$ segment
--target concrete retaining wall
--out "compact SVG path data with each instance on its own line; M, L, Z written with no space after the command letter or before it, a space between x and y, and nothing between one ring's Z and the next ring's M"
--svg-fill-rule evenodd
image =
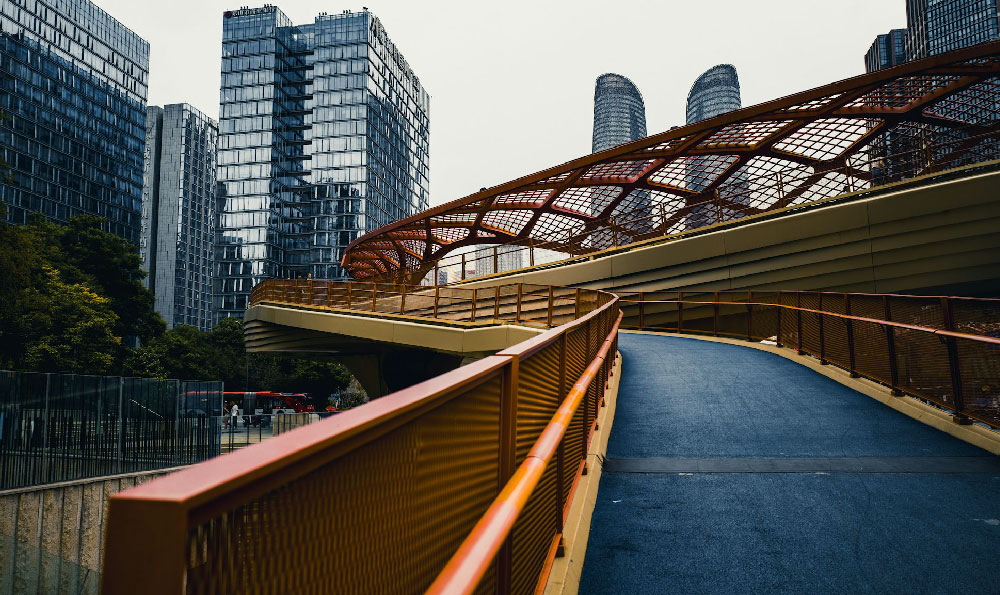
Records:
M0 595L12 593L98 593L107 505L108 500L113 494L176 470L172 468L88 479L0 492Z

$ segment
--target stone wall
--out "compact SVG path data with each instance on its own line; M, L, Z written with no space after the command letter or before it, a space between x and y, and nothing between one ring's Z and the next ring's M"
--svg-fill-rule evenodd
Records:
M116 493L178 469L174 468L102 477L5 491L0 491L0 595L11 593L98 593L104 537L104 526L108 499Z

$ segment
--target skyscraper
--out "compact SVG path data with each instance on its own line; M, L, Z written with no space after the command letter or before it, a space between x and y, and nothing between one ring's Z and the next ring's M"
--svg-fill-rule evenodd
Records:
M686 125L715 117L741 107L740 89L738 77L735 67L729 64L721 64L712 67L699 76L690 89L687 97L686 118Z
M718 116L741 107L739 80L735 67L729 64L720 64L709 69L696 79L687 95L686 114L686 124L691 124ZM696 192L702 192L731 164L705 157L693 159L687 167L685 182L687 189ZM709 203L715 197L703 196L697 199L698 203L688 214L686 227L690 229L719 222L737 216L732 210L717 208ZM738 202L748 202L750 198L748 185L743 178L734 177L727 186L718 189L720 198Z
M226 11L223 15L222 79L218 163L220 187L216 259L217 272L215 297L217 316L243 316L251 288L263 278L307 277L333 279L346 276L339 266L343 250L356 236L428 207L429 96L375 15L367 11L316 16L313 23L296 26L275 6Z
M592 152L598 152L634 140L647 136L644 102L640 93L632 81L622 75L607 73L598 77L595 84L594 105L594 118Z
M996 39L1000 36L998 29L998 11L1000 7L998 0L906 0L907 28L906 53L907 61L934 55Z
M149 44L88 0L0 0L0 108L11 118L0 130L0 153L12 166L13 184L0 185L0 201L6 203L9 221L22 224L33 211L58 222L77 215L90 214L105 218L104 229L138 245L140 230L140 205L142 190L142 160L147 90Z
M893 29L889 33L878 35L865 56L866 72L872 72L901 64L906 61L906 29Z
M142 214L142 230L140 246L144 267L149 273L145 283L155 297L155 308L171 328L184 323L206 330L212 327L212 266L214 245L217 123L188 104L171 104L163 108L152 106L147 108L146 146L144 162Z
M908 61L935 55L1000 38L998 27L999 0L906 0L907 26L906 51ZM969 134L981 133L923 124L920 134L889 143L884 150L887 154L885 180L891 181L902 175L918 171L925 156L947 151L956 143L967 143ZM990 116L992 109L947 102L938 109L940 115L964 122L973 122ZM971 151L970 162L996 158L1000 153L1000 147L994 137L979 141L977 151ZM956 161L952 165L963 165Z
M606 73L596 78L594 98L594 117L592 151L597 152L647 136L644 102L639 91L629 78L618 74ZM647 193L643 192L634 199L634 209L627 213L622 213L620 218L627 222L639 219L642 231L648 230L650 224L648 218L650 203ZM590 212L598 217L609 201L610 197L604 196L599 189L589 189L586 201L590 203ZM606 238L597 234L590 237L587 241L601 247L610 241L610 235Z

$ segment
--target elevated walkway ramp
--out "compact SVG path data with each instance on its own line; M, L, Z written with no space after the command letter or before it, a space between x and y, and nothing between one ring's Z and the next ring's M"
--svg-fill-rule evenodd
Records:
M582 578L580 593L959 593L992 592L1000 582L1000 570L991 562L999 545L1000 466L997 457L914 420L866 396L781 356L740 346L660 335L621 333L618 346L625 359L618 403L597 499Z

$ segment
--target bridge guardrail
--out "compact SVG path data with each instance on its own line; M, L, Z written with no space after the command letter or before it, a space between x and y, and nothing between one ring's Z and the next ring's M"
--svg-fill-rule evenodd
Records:
M849 371L855 377L862 376L889 386L896 395L909 394L952 411L957 423L968 423L973 419L1000 429L1000 300L955 297L792 291L696 292L658 292L618 293L625 316L623 328L714 335L757 341L768 339Z
M523 283L501 284L484 288L471 288L444 286L425 286L388 283L299 280L266 280L256 286L251 293L250 306L265 302L388 315L412 316L461 323L484 323L503 321L554 326L571 321L603 305L601 292L577 288Z
M616 344L617 297L606 292L523 285L494 291L490 298L469 290L462 307L492 303L491 319L568 321L510 349L364 405L119 494L111 499L102 589L107 593L326 592L418 592L427 589L526 460L536 470L538 452L531 449L544 434L551 441L553 418L564 426L553 456L558 464L544 467L504 543L503 554L487 564L483 584L510 585L517 593L535 589L552 557L576 480L584 469L587 447L613 360L603 358ZM254 294L256 304L271 300L313 307L340 307L364 292L366 307L413 314L398 291L356 284L345 292L323 281L325 299L337 305L317 304L317 292L299 292L309 281L272 283ZM442 320L446 314L440 290L436 300L420 291L414 304ZM570 415L562 408L571 393L579 403Z

